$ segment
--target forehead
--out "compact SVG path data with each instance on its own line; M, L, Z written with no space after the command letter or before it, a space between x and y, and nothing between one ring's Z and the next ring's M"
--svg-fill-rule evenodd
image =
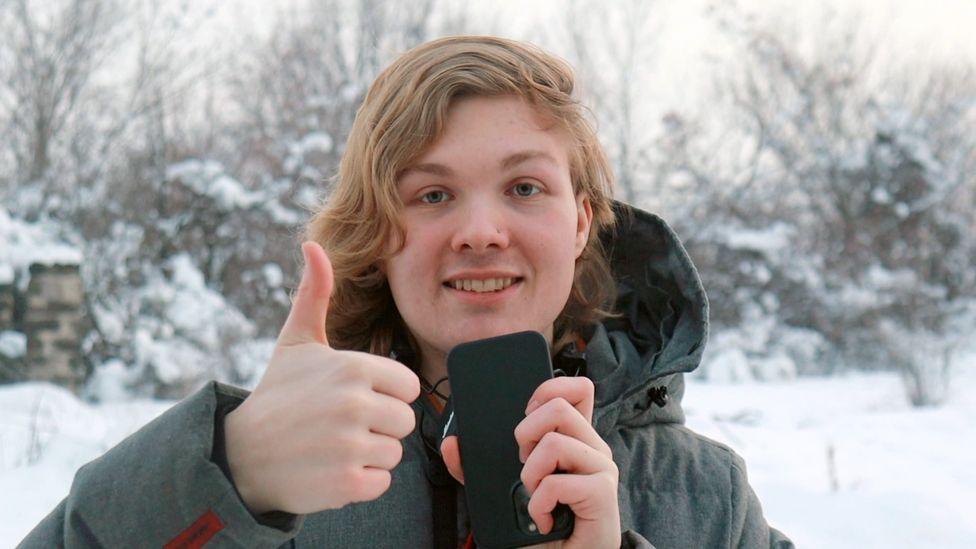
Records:
M569 153L569 140L560 125L521 98L512 96L490 97L477 96L458 99L449 107L441 133L431 144L405 171L411 171L433 164L450 166L456 164L485 167L489 165L505 170L527 162L551 163L560 166L566 165Z

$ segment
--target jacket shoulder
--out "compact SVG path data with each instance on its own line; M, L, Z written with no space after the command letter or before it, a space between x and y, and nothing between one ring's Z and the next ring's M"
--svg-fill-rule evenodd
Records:
M771 546L778 532L769 528L763 516L758 499L748 483L744 460L728 446L697 433L680 424L653 424L637 428L620 428L609 441L620 471L620 504L623 527L635 530L659 547L754 547Z
M737 469L744 469L743 459L726 445L695 432L681 424L667 423L646 425L638 428L623 427L608 441L614 451L615 459L619 457L621 484L634 489L647 489L659 492L687 491L693 493L727 492L731 488L730 475Z

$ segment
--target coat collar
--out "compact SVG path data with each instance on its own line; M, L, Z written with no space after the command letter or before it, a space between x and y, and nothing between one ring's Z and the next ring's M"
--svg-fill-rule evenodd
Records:
M682 422L684 417L679 403L684 390L683 373L692 371L699 365L708 335L708 302L698 274L688 254L673 230L659 216L615 202L616 226L601 236L617 283L618 297L614 310L619 315L607 320L595 330L587 345L587 374L596 384L596 410L594 418L598 431L608 430L618 423L637 424L656 422ZM668 398L665 404L658 404L661 387L666 388Z

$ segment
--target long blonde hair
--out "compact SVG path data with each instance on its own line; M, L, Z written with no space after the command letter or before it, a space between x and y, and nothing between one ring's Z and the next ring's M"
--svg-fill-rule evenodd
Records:
M307 224L305 237L322 245L330 256L336 276L326 332L333 347L388 355L399 333L418 351L396 308L384 274L376 267L393 241L403 244L402 230L396 219L402 205L396 190L397 177L424 153L441 133L452 102L463 96L518 96L561 127L572 140L570 168L574 193L588 196L594 215L588 242L577 263L572 291L554 326L554 340L563 341L607 315L606 308L612 303L615 288L599 237L600 232L613 226L611 168L583 107L574 94L573 70L563 61L526 42L484 36L455 36L428 42L406 52L382 72L372 84L356 116L329 200Z

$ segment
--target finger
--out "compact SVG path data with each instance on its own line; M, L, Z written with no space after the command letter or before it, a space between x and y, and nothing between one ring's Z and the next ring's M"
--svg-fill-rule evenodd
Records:
M453 435L445 438L441 444L441 454L447 468L450 473L459 483L464 484L464 478L459 449L458 437Z
M302 278L288 317L278 337L278 344L283 346L314 342L328 345L325 328L329 304L334 285L334 276L331 263L326 253L318 243L309 241L302 244L302 250L305 262Z
M573 405L588 422L592 422L594 403L594 384L588 377L568 377L564 376L547 380L539 386L533 394L526 409L526 416L530 413L553 398L561 397Z
M415 413L410 405L399 399L385 394L376 393L372 396L374 404L368 412L367 425L372 432L396 439L401 439L407 436L414 430L416 421Z
M403 452L402 442L398 439L383 435L371 434L365 446L366 460L364 465L380 469L391 470L399 464L402 458Z
M349 495L349 500L353 502L362 501L370 501L376 499L388 490L391 484L392 478L391 472L387 469L371 467L359 468L352 473L351 484L356 487Z
M593 427L580 413L578 409L561 397L556 397L537 408L519 423L514 432L515 437L518 443L520 460L524 462L542 438L549 432L558 432L577 439L608 456L612 455L610 448Z
M576 524L574 531L582 531L584 522L600 520L601 516L613 513L607 511L615 506L616 488L609 478L599 475L560 474L547 476L530 498L527 508L530 516L542 534L546 534L551 531L553 524L552 512L559 503L569 505L575 516Z
M616 466L610 458L591 447L576 439L556 432L547 433L526 460L521 472L520 478L531 495L545 477L557 472L580 474L590 474L607 471L613 471Z
M363 369L369 377L372 389L376 392L391 396L407 403L413 402L420 394L420 383L418 375L402 363L387 358L367 353L356 352L355 354L369 364Z

